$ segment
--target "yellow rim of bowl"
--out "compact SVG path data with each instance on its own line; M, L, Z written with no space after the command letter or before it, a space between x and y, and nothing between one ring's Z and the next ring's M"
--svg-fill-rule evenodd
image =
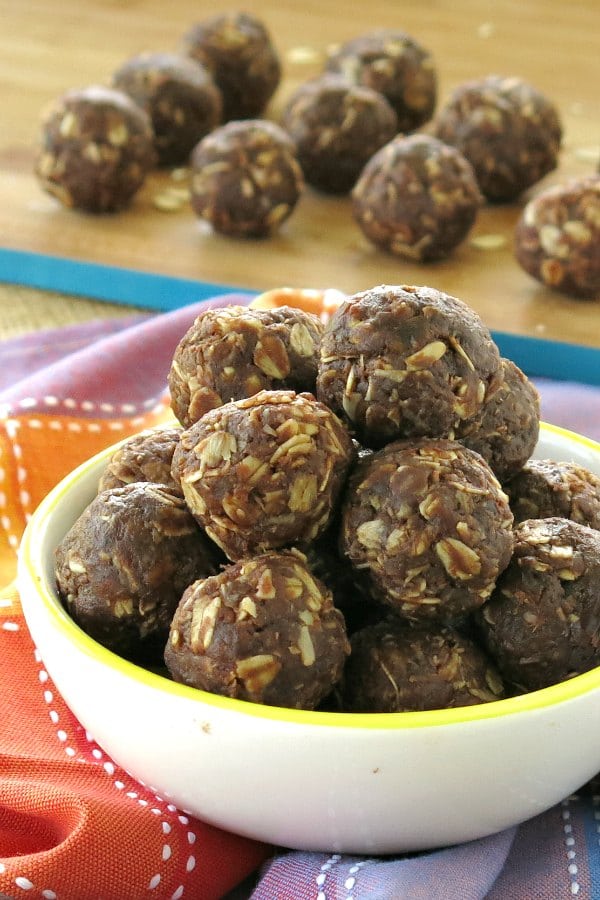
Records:
M41 597L45 609L54 626L88 656L149 688L156 689L229 712L248 715L285 724L370 729L393 729L433 727L480 721L523 713L556 705L583 695L600 687L600 667L546 688L506 699L471 706L429 711L390 713L352 713L300 710L262 705L224 697L180 684L121 658L89 637L69 616L36 564L35 548L40 546L51 516L60 501L73 485L113 451L113 446L94 456L71 472L48 494L35 511L24 533L20 549L20 562ZM540 431L557 435L600 454L600 443L559 427L542 422Z

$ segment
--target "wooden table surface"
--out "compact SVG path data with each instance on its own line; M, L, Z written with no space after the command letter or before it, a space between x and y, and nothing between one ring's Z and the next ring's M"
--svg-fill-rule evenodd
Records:
M64 209L42 191L31 173L41 111L55 96L72 87L108 82L113 71L128 57L145 50L176 50L182 34L195 22L215 12L215 4L201 0L49 0L0 0L0 83L2 119L0 134L0 246L261 290L279 286L336 287L351 293L383 282L428 284L455 294L473 306L493 329L600 347L600 301L578 302L542 288L519 268L512 255L512 232L527 195L517 203L483 207L469 239L446 261L426 265L407 262L378 251L367 242L352 219L349 200L308 191L278 236L262 241L242 241L205 233L188 206L174 212L160 212L152 199L170 180L171 173L153 174L128 211L116 215L95 217ZM332 0L259 0L241 6L264 20L281 54L284 78L266 114L277 121L288 95L303 81L320 71L329 46L377 26L397 27L411 34L434 54L439 78L439 106L460 82L492 73L520 76L530 81L557 104L566 131L559 167L533 190L595 171L600 153L600 2L594 0L387 0L352 3ZM6 310L13 319L37 311L34 328L58 320L114 313L114 307L0 285L0 338L10 331ZM481 247L480 237L491 237L492 249ZM228 2L221 9L239 8Z

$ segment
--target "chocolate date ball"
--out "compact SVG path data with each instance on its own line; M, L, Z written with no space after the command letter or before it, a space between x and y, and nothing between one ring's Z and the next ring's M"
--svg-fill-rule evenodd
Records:
M220 555L202 533L180 495L166 486L142 481L99 493L77 520L57 548L55 565L58 588L68 611L83 630L100 643L119 654L134 659L160 658L174 611L186 587L199 578L217 572Z
M527 204L520 217L515 230L515 255L518 262L527 273L543 284L562 293L585 299L600 297L600 175L583 179L574 179L563 185L557 185L537 195Z
M266 310L233 306L202 311L180 341L175 351L168 377L173 412L179 421L187 428L209 410L230 401L252 396L262 390L285 389L314 392L315 388L319 348L323 327L318 317L295 308L284 306Z
M276 124L262 120L248 120L229 123L216 129L198 143L192 154L191 203L197 216L209 223L216 232L238 237L266 237L277 231L294 210L304 187L302 170L297 160L295 146L288 134Z
M163 166L186 164L191 151L200 139L221 123L222 102L220 93L206 69L189 58L168 53L144 53L128 60L114 73L112 81L114 87L130 95L135 102L146 110L151 120L154 133L154 144L159 164Z
M415 130L430 119L435 108L437 89L437 78L432 55L412 37L401 31L390 29L377 29L347 41L331 53L326 64L326 70L342 74L349 80L368 87L384 95L397 114L399 131L406 133Z
M98 491L121 487L134 482L148 482L165 485L174 490L181 490L171 476L171 466L173 454L180 437L181 429L174 427L159 427L152 429L148 429L126 440L113 453L100 477Z
M408 626L394 616L355 633L351 639L351 654L346 664L341 682L341 705L346 712L399 712L442 709L475 705L500 699L504 696L504 686L496 667L480 647L455 629L448 626L427 629Z
M358 464L350 477L342 511L341 548L357 570L366 570L375 596L406 619L448 621L455 620L481 606L491 594L498 577L510 560L513 541L512 530L513 518L506 495L486 462L477 454L455 441L423 439L417 441L400 441L392 443Z
M338 418L310 394L296 394L291 391L262 391L249 398L231 402L210 411L183 433L173 459L173 476L180 483L189 508L210 536L234 562L246 555L292 544L309 544L327 527L348 470L354 459L355 451L351 438Z
M502 483L506 482L521 470L534 451L539 436L540 414L540 399L537 389L522 371L513 361L503 358L498 376L490 384L482 407L474 418L462 423L457 430L455 437L468 447L482 455Z
M511 201L556 167L563 129L555 105L533 86L518 78L491 75L481 79L467 82L458 86L436 118L435 135L442 140L457 147L472 164L482 193L491 201Z
M515 546L511 563L501 577L494 593L478 617L487 646L507 682L524 691L540 689L600 665L598 623L600 619L600 531L559 517L544 519L528 519L515 528Z
M481 202L481 196L473 169L470 164L458 150L432 137L420 135L398 136L383 147L368 161L352 191L353 215L365 236L375 245L396 255L426 263L447 256L465 238L475 221Z
M156 160L150 118L128 95L120 91L99 86L91 86L80 90L71 90L57 99L44 118L40 149L35 162L35 173L42 187L65 206L93 213L116 212L128 206Z
M506 486L515 520L519 522L531 518L540 519L554 517L562 517L600 530L600 477L577 463L565 461L556 461L548 459L531 459Z
M308 570L301 554L294 552L268 552L226 567L220 574L198 581L186 590L174 615L164 656L167 667L174 680L208 691L234 698L273 706L312 709L328 694L341 675L349 647L342 614L332 605L330 593Z
M459 299L429 287L381 285L353 296L339 306L326 325L321 343L317 390L318 398L348 423L360 442L367 447L378 447L398 437L452 437L459 423L476 415L484 402L489 383L500 367L500 356L488 330L476 313Z
M397 116L383 95L369 88L350 83L343 76L325 75L301 85L291 97L282 117L282 125L294 140L306 181L321 191L333 193L346 193L353 187L362 169L372 156L397 133Z
M184 35L182 48L184 53L203 64L211 74L222 94L224 120L252 118L260 115L278 86L281 76L281 65L276 48L264 23L254 16L245 12L229 12L213 16L196 24Z

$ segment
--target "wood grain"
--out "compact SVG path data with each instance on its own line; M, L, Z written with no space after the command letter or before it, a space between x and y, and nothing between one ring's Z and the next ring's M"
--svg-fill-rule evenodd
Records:
M329 197L309 189L279 235L266 241L239 241L207 233L188 208L166 214L155 208L152 197L170 181L170 173L153 174L128 211L116 215L93 217L64 209L41 191L31 173L41 111L49 101L68 88L109 81L112 72L128 57L143 50L174 50L187 27L214 12L214 4L200 0L173 0L168 4L153 0L0 0L0 82L2 86L2 128L0 139L0 242L5 246L263 290L276 286L335 287L351 292L383 282L429 284L459 296L478 310L491 328L600 347L600 302L572 300L542 288L519 268L512 255L512 231L527 196L513 204L483 207L470 238L445 262L425 265L406 262L378 251L366 241L351 218L349 199ZM600 142L600 56L598 45L600 6L597 0L564 3L557 0L428 0L353 4L339 0L263 0L242 5L265 21L283 58L284 79L267 113L277 121L287 97L297 85L320 70L328 47L377 25L403 28L432 51L437 64L441 103L459 82L492 73L522 76L557 102L566 135L558 169L535 189L595 171ZM475 240L481 236L496 235L501 246L483 250Z

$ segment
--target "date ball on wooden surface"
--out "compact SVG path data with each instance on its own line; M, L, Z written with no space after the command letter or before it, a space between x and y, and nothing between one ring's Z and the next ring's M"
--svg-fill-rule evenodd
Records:
M227 567L219 574L197 582L185 592L174 616L165 652L165 662L173 679L207 691L239 699L275 706L312 709L328 694L340 677L349 648L343 616L332 604L331 595L324 585L311 575L301 554L294 552L268 552Z
M448 255L467 235L474 223L482 200L474 172L470 164L458 150L432 137L420 135L398 136L385 145L368 161L352 191L353 215L364 234L375 245L394 254L421 262L432 261Z
M402 31L391 29L376 29L345 42L330 53L326 66L327 70L344 75L350 81L367 86L384 95L397 114L399 131L408 132L415 130L430 119L435 107L437 92L437 78L432 54L415 39Z
M509 562L513 543L512 529L513 519L507 497L487 463L477 454L455 441L423 439L394 442L357 464L349 480L342 511L341 548L356 569L367 572L375 596L406 619L452 621L480 607L490 595L500 574Z
M429 710L469 706L501 699L504 695L503 683L495 665L478 645L450 626L426 628L411 627L395 617L391 617L355 633L351 639L351 654L346 664L340 686L341 704L344 711L361 712L397 712Z
M304 189L304 178L297 158L295 145L285 130L272 122L257 119L229 123L216 129L198 143L191 156L192 177L191 188L191 203L196 214L211 225L215 231L235 237L265 237L275 233L293 211Z
M56 552L56 577L59 590L68 611L83 630L104 646L125 657L143 660L160 659L173 613L185 589L197 579L216 572L221 558L217 549L203 534L179 494L168 487L147 482L140 482L101 492L84 511L60 543Z
M129 438L117 448L109 460L99 480L99 492L137 482L150 482L164 485L179 491L179 486L173 479L171 473L172 456L181 434L180 428L166 426L146 430Z
M491 75L481 79L465 82L457 87L436 117L434 132L437 137L459 149L473 166L482 192L490 201L512 201L556 167L562 138L562 125L555 105L536 88L520 78Z
M536 690L564 680L600 664L600 647L598 639L598 624L600 620L600 532L587 526L558 517L543 519L528 519L515 528L515 546L511 563L500 578L496 590L478 617L487 646L506 681L522 691Z
M90 87L68 91L56 100L44 117L40 149L35 162L35 172L43 188L66 206L92 213L115 212L128 206L156 161L153 132L149 116L124 92L100 86Z
M331 74L319 77L300 85L288 102L283 114L282 123L295 142L299 161L307 182L322 191L332 193L346 193L353 187L363 167L374 154L395 135L398 129L396 114L383 95L369 88L349 82L345 77Z
M173 476L180 483L189 508L210 536L234 562L246 555L293 544L309 544L327 527L348 470L355 457L354 445L347 431L337 417L310 394L296 394L291 391L262 391L247 399L231 402L210 411L183 433L173 459Z
M541 283L560 292L585 299L600 297L600 175L582 179L574 179L565 184L552 187L534 197L526 206L517 224L515 232L515 256L522 268Z
M322 339L317 387L318 397L347 422L359 441L367 447L377 447L400 437L451 437L460 422L476 415L484 402L489 383L501 367L500 356L488 330L475 312L459 299L429 287L382 285L354 295L340 305L326 325Z
M517 365L510 360L502 358L500 371L490 384L483 405L474 418L462 423L457 429L455 437L468 447L482 455L503 484L519 472L532 455L539 437L540 413L540 399L537 389Z
M531 459L526 464L506 486L515 520L519 522L529 518L540 519L559 516L600 530L600 477L577 463L544 459Z
M256 117L262 113L279 84L281 76L281 66L279 56L265 24L258 18L246 12L231 11L213 16L194 25L183 37L182 49L185 54L202 63L211 74L222 94L224 121Z
M197 317L176 348L168 376L172 409L178 420L187 428L209 410L230 401L252 396L260 391L280 388L314 393L323 325L317 316L299 309L284 306L265 310L233 306L206 310Z
M144 53L128 60L114 73L112 81L114 87L130 95L135 102L146 110L151 120L154 133L154 143L159 165L166 166L186 164L192 150L199 140L221 123L222 101L220 93L208 72L203 66L189 58L169 53Z

